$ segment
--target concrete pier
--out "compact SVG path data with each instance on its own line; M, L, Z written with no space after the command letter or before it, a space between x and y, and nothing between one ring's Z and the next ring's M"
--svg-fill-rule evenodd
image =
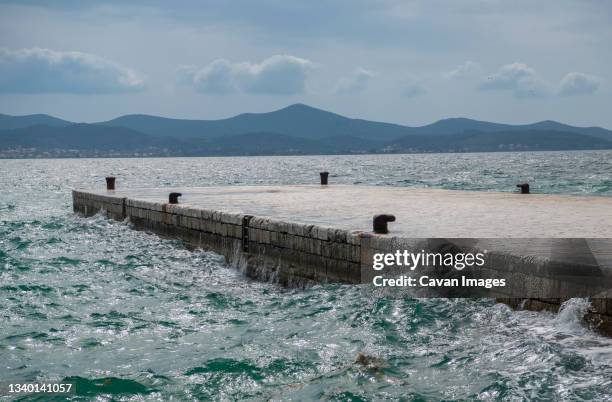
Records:
M322 185L318 186L238 186L160 189L74 190L73 195L74 211L89 216L103 210L113 219L129 219L136 228L183 240L187 245L222 253L230 263L245 265L249 276L265 279L274 279L285 285L298 286L322 282L364 283L372 272L373 254L391 253L397 250L442 250L455 249L487 252L490 263L483 268L486 274L512 278L509 288L486 293L509 304L537 309L557 309L566 294L591 297L593 306L587 317L603 331L612 335L612 302L609 285L612 279L612 198L507 193L456 191L369 186ZM389 234L373 234L372 217L379 214L393 214L397 220L388 223ZM169 203L169 193L181 193L178 204Z

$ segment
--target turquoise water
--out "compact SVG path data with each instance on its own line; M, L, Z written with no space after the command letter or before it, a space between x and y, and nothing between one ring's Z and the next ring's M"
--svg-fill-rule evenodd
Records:
M71 381L77 384L76 400L199 400L204 399L323 400L522 400L612 400L612 340L598 335L579 322L589 302L574 299L558 314L512 310L489 300L388 299L357 286L324 285L301 291L246 279L238 269L226 265L222 257L203 251L186 251L180 243L130 229L129 223L111 222L99 216L83 218L72 215L70 190L75 187L102 187L105 175L116 174L120 187L305 183L317 182L319 170L330 170L330 182L512 191L517 181L529 181L536 192L612 196L612 152L560 152L556 153L220 158L48 160L0 160L0 381ZM368 367L354 362L360 352L376 361Z

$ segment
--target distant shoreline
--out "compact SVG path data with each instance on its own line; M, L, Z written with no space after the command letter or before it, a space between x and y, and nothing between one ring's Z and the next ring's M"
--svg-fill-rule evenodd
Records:
M326 156L347 156L351 157L368 156L381 156L386 155L390 156L397 155L437 155L458 154L462 155L479 154L518 154L531 153L586 152L612 152L612 148L607 148L603 149L567 149L545 150L483 151L445 152L400 152L394 153L388 152L384 153L380 152L348 153L309 153L299 154L295 153L289 154L265 154L243 155L230 154L224 155L148 155L144 156L130 155L81 156L34 156L10 157L0 156L0 160L40 160L73 159L77 160L82 159L156 159L187 158L226 158L291 157Z
M105 122L91 124L70 122L46 115L12 116L0 114L0 158L131 157L238 156L339 155L427 153L450 153L587 150L612 149L612 131L599 127L578 127L548 120L522 125L512 125L461 118L444 119L424 126L415 127L351 118L301 104L294 104L279 110L265 113L248 113L221 120L191 120L171 119L145 115L127 115Z

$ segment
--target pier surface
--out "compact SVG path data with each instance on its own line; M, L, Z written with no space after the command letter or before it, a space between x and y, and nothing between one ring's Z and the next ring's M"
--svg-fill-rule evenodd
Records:
M435 297L494 297L509 304L535 309L558 309L564 300L574 297L592 297L590 317L605 332L612 335L612 198L404 188L398 187L336 185L326 186L303 185L299 186L235 186L188 188L152 188L73 191L74 211L89 217L104 210L108 217L120 220L128 219L135 228L182 240L188 245L223 254L229 263L242 267L249 276L293 286L325 282L372 283L372 277L381 273L373 269L373 261L378 256L399 251L453 254L486 253L486 263L471 273L482 278L506 278L508 283L504 288L488 289L479 294L436 293ZM378 214L393 214L397 221L389 222L389 234L373 234L372 218ZM420 266L416 273L431 275L448 274L434 265L431 272ZM168 204L170 192L182 193L178 204Z
M168 202L169 191L181 192L180 204L237 214L245 214L307 224L313 224L348 230L372 231L372 215L384 213L396 215L396 221L389 224L391 236L414 238L594 238L612 238L612 197L573 196L465 191L374 186L331 185L327 186L300 185L296 186L234 186L187 188L164 188L120 189L113 191L116 196L158 203ZM107 190L89 192L108 196Z

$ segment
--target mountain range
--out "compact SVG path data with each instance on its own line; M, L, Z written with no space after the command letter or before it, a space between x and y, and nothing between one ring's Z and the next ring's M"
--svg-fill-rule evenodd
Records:
M43 114L20 116L0 115L0 157L135 156L266 155L368 153L510 151L612 149L612 131L598 127L576 127L552 121L546 121L522 125L511 125L460 118L444 119L428 125L417 127L349 118L302 104L295 104L276 111L265 113L247 113L220 120L197 120L175 119L146 115L127 115L100 123L75 123Z

